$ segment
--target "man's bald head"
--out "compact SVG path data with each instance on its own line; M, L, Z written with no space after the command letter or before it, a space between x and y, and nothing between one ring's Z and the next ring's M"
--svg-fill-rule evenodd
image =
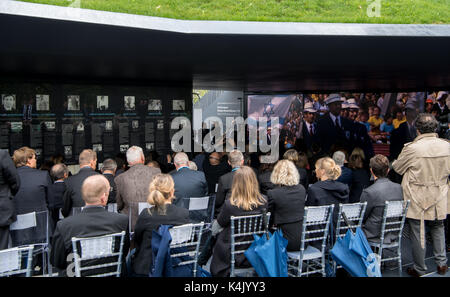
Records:
M94 175L89 177L85 179L82 185L82 189L81 190L83 199L87 205L106 205L108 198L110 190L110 186L108 181L103 175L97 174L99 175Z
M97 156L96 152L91 149L86 149L82 151L79 156L79 163L80 167L89 166L93 169L95 170L97 161Z

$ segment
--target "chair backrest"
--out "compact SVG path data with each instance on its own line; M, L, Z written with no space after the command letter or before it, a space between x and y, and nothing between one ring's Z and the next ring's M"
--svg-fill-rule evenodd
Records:
M367 204L367 202L359 203L343 204L339 204L339 208L336 226L335 230L334 241L335 243L338 237L344 237L347 231L347 230L351 229L355 231L357 227L361 227L363 219ZM348 226L343 217L344 212L348 220L353 226Z
M13 247L24 245L35 244L40 244L49 245L49 217L47 209L46 211L33 212L19 215L17 215L17 219L14 223L10 225L10 233Z
M147 202L138 202L138 215L140 215L143 210L147 208L151 208L155 206L153 205L151 205Z
M32 256L34 247L31 245L18 248L19 247L2 250L0 250L0 277L2 277L21 274L25 274L26 277L31 277L32 267Z
M124 243L125 231L121 231L123 232L94 237L84 238L71 237L72 247L74 252L75 276L77 277L81 277L84 271L88 272L86 276L94 276L98 277L103 276L114 276L119 277L121 272L122 264L123 247Z
M334 206L332 203L332 205L316 206L305 207L304 212L304 216L303 220L301 240L300 251L305 250L306 243L318 242L320 244L321 250L324 254L326 246L326 242L328 235L329 227L332 217Z
M117 207L117 203L108 203L106 207L106 210L109 212L117 213L118 212Z
M189 210L190 221L196 223L200 222L204 222L209 224L212 223L213 218L214 214L215 200L215 195L210 195L212 196L183 198L178 202L177 201L177 206L183 207Z
M230 275L234 277L236 256L245 252L245 251L250 245L254 240L253 235L262 235L268 230L268 226L270 217L270 212L261 214L244 216L231 216L231 268Z
M188 224L172 227L174 228L169 229L172 239L170 246L171 252L172 264L176 263L175 266L178 267L188 265L192 265L193 277L197 276L197 264L201 240L203 231L204 223L203 222L195 224Z
M398 237L398 241L400 244L407 211L409 206L410 200L404 201L400 200L398 201L386 201L383 216L381 228L381 233L380 242L383 243L387 233L391 233L396 237Z

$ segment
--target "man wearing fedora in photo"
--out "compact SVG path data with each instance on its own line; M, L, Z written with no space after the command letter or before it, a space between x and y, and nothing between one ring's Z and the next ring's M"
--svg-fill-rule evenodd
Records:
M304 106L303 114L303 118L302 133L301 131L302 138L297 140L296 147L298 150L305 151L310 151L313 142L317 142L316 132L317 128L316 125L315 120L317 113L316 108L315 110L312 102L306 102Z
M350 151L353 149L354 137L354 126L350 120L341 116L342 104L342 100L340 95L335 93L328 96L325 101L329 110L329 113L320 118L317 123L317 137L323 152L327 154L329 153L333 145L336 147L343 147Z

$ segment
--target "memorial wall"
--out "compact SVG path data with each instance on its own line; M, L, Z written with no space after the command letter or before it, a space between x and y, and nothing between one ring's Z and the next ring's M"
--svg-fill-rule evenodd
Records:
M192 87L159 87L76 84L28 83L0 83L0 149L7 149L11 155L17 149L23 146L28 146L36 150L38 164L56 154L63 154L67 164L77 164L80 152L87 147L97 151L99 164L106 158L113 157L120 152L125 152L132 145L143 147L144 153L154 150L163 155L170 150L170 137L176 130L170 131L170 121L177 116L186 116L191 119L192 109Z

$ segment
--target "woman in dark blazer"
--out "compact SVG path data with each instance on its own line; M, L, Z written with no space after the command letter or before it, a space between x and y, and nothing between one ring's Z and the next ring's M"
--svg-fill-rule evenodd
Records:
M352 153L349 159L349 166L352 170L352 181L350 189L349 199L349 203L353 203L360 202L360 198L363 191L366 188L370 185L370 174L364 167L365 159L363 150L359 148L355 148Z
M172 178L169 174L157 174L151 183L149 189L148 203L155 207L144 209L140 214L136 223L134 236L135 250L134 255L131 255L131 275L142 276L148 276L152 265L152 247L151 243L153 230L157 231L160 225L171 225L175 226L189 223L189 212L186 208L177 207L171 203L174 198L174 182Z
M271 213L271 225L282 230L284 237L288 240L287 251L298 251L300 248L303 219L306 196L305 188L299 182L299 175L294 163L288 160L280 160L276 165L271 176L271 181L278 186L268 192L268 198L269 210Z
M318 206L334 204L333 219L334 226L337 222L338 208L339 203L345 204L349 202L349 190L347 185L335 180L341 175L341 167L334 162L334 160L328 157L325 157L318 160L315 165L315 169L316 175L319 181L310 186L308 190L308 195L306 203L306 206Z
M270 179L275 163L262 163L259 169L258 175L257 177L261 194L266 195L268 191L274 188L275 186L271 181Z
M258 183L253 169L247 166L241 166L236 172L233 178L232 193L229 199L226 200L217 219L218 224L224 229L217 235L217 238L213 251L210 269L212 276L225 277L230 276L231 262L231 244L230 240L231 232L231 216L242 216L260 214L267 209L267 201L259 191ZM251 267L243 253L237 256L235 263L236 267ZM253 240L251 238L247 240Z

